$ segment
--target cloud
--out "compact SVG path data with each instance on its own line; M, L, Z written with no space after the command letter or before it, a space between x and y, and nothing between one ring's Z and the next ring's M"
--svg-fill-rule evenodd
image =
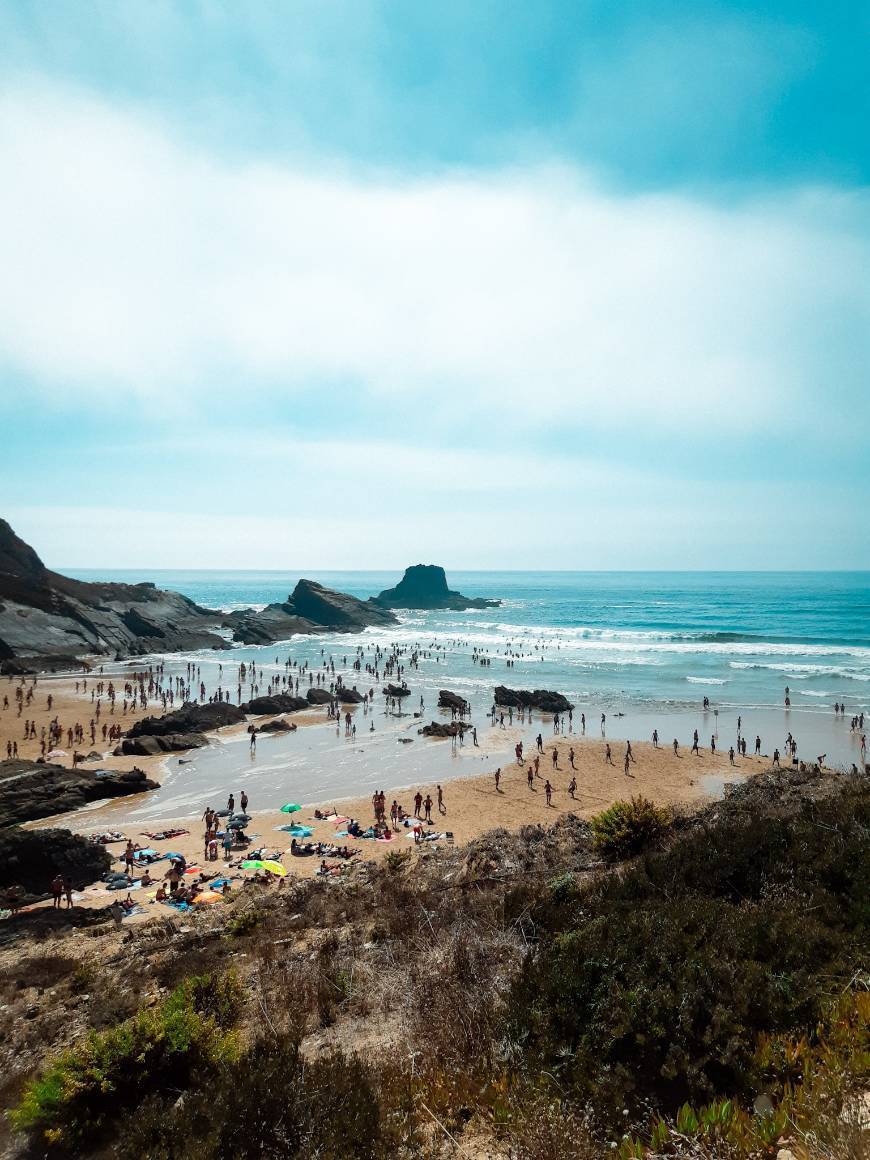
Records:
M577 169L554 167L521 172L452 172L420 179L289 162L284 165L232 161L197 149L164 122L68 89L23 82L0 95L0 152L6 161L0 201L0 363L28 377L44 396L73 395L78 405L201 408L221 397L248 409L332 383L352 384L376 409L415 400L440 422L495 415L536 430L565 426L618 431L630 420L653 430L711 425L732 431L812 421L826 383L835 382L842 397L860 399L870 345L870 201L866 194L808 189L744 198L726 206L679 194L635 196L607 191Z

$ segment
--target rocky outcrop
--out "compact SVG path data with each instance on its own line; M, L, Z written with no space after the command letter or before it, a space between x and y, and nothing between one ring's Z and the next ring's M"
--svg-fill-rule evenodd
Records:
M290 732L297 729L296 723L289 723L281 719L276 719L266 722L257 728L256 733L274 734Z
M17 536L7 522L0 519L0 657L30 658L38 663L53 656L74 658L84 654L137 655L158 651L227 647L225 640L213 630L219 626L218 614L203 608L178 593L162 591L153 584L85 583L48 570L34 550Z
M307 702L311 705L320 705L332 703L336 699L334 694L329 692L329 690L317 687L312 687L307 690L306 696Z
M201 703L187 702L179 709L159 717L146 717L135 723L126 733L127 739L146 736L164 736L175 734L201 733L244 722L245 714L243 708L224 701Z
M389 682L383 688L383 694L387 697L396 699L400 699L410 695L410 690L406 685L398 686Z
M373 598L373 603L389 608L436 610L442 609L460 611L498 606L501 602L497 599L469 598L448 588L444 569L440 566L420 564L406 568L403 578L394 588L382 591L378 596Z
M359 704L363 702L364 697L356 688L348 688L344 686L339 686L336 690L337 699L344 704Z
M15 759L0 762L0 828L74 810L91 801L139 793L159 788L159 784L147 778L143 771L136 769L124 771L75 770L56 765Z
M272 715L298 711L309 707L309 703L305 698L297 697L287 693L279 693L255 698L248 702L241 705L241 709L245 714L253 716Z
M418 734L429 737L440 738L445 738L463 735L465 731L469 730L473 727L466 722L458 721L448 723L444 722L432 722L418 730Z
M75 888L79 889L99 879L111 866L111 858L104 846L92 843L64 829L23 830L15 826L0 830L0 888L23 887L28 895L45 895L49 890L52 879L59 873L70 878Z
M543 690L515 690L500 686L496 686L494 698L496 705L503 707L515 707L534 708L546 713L564 713L575 707L563 695L556 692Z
M274 603L257 612L246 610L228 615L223 624L232 631L235 640L248 644L261 644L284 640L301 633L309 634L327 632L357 632L369 627L388 626L397 623L394 615L371 601L363 601L349 595L328 589L314 581L301 579L285 603Z
M460 696L448 690L439 690L438 707L454 711L454 710L462 716L467 715L470 711L470 706L468 701Z
M171 733L173 734L150 735L123 738L120 743L113 752L115 756L158 756L164 753L184 751L195 748L201 748L208 745L208 739L203 733Z
M38 670L48 667L52 658L62 659L65 666L76 668L79 657L91 654L122 657L166 652L228 647L228 638L247 644L267 644L303 633L355 632L371 626L387 626L397 622L392 613L375 603L327 589L312 580L300 580L286 602L269 605L261 611L243 610L228 614L201 607L181 594L157 588L153 583L128 584L78 581L47 569L35 551L16 535L8 523L0 519L0 664Z

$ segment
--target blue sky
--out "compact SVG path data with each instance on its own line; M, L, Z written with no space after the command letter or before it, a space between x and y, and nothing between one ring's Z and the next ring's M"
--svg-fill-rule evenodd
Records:
M870 7L843 3L449 3L55 3L0 3L0 401L6 434L0 469L4 515L57 567L395 568L421 558L465 568L870 567L870 539L862 530L870 480L866 445L870 351L870 86L865 79Z

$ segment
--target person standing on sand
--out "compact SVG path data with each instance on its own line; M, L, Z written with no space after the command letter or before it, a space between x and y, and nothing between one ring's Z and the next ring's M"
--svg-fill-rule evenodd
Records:
M735 762L734 760L735 752L734 747L732 745L729 750L729 757L730 765L734 766Z
M634 776L630 772L630 755L628 751L626 751L624 759L624 771L625 775L630 777Z
M652 739L653 747L658 750L659 747L659 739L657 729L653 729Z
M548 779L545 783L545 790L546 804L548 807L552 805L552 787Z
M673 751L675 756L679 757L679 749L678 740L674 737L673 744Z
M698 733L695 729L693 738L692 753L699 755Z
M529 766L527 770L527 783L530 790L534 790L533 782L534 780L534 775L532 766Z
M51 883L51 888L53 903L53 909L61 909L61 900L63 892L63 877L59 874L54 877Z
M576 769L575 762L575 752L573 746L569 750L569 763L572 769Z
M414 816L419 818L421 808L423 799L422 795L419 790L415 793L414 800Z
M245 790L243 789L240 795L240 807L242 813L247 813L248 802L249 800Z
M431 795L427 793L424 803L425 819L428 824L432 825L432 818L431 813L433 802Z
M575 795L577 783L575 777L572 777L569 783L568 790L569 795L572 800L575 800Z
M500 767L496 769L494 776L496 792L500 792L500 782L501 772Z
M634 756L633 754L630 740L626 742L626 750L625 755L627 760L634 763Z
M231 792L228 797L227 804L227 809L230 815L234 814L235 808L235 801L234 796Z
M63 888L66 900L66 909L72 909L73 905L72 895L73 885L71 880L67 875L63 879Z
M716 750L715 747L715 734L711 738L711 746L710 744L711 751L711 755L715 755Z
M606 743L605 756L605 763L610 765L614 765L612 758L611 747L609 743Z
M761 752L761 740L760 735L757 735L755 741L755 755L759 756Z
M552 752L552 765L553 769L558 769L558 751L554 745Z
M436 786L437 796L437 803L439 814L446 815L446 809L443 798L443 791L440 784Z

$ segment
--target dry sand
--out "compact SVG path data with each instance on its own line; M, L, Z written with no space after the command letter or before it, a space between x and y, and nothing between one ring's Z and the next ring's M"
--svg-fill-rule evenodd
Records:
M588 818L618 800L640 793L662 805L684 805L721 794L723 782L760 771L769 763L763 759L737 759L737 766L731 768L727 754L674 755L671 746L657 749L645 742L632 743L635 759L628 777L623 770L624 742L611 741L614 765L605 763L605 740L567 736L547 740L532 790L527 784L527 767L512 763L503 767L498 790L494 780L495 762L486 774L443 781L444 814L437 812L437 785L420 784L420 794L433 796L433 825L426 830L451 833L457 846L498 826L514 830L528 823L549 824L567 812ZM388 843L335 836L339 825L314 819L313 803L291 816L275 811L258 811L256 799L247 808L253 819L248 831L255 843L281 855L290 875L308 876L321 865L318 857L297 858L289 855L290 837L277 827L297 821L313 827L312 841L344 843L359 853L355 856L375 860L394 850L420 850L404 828ZM6 739L17 739L21 758L39 757L39 742L22 740L24 719L36 719L37 729L57 715L64 728L79 721L86 727L93 713L90 692L94 678L89 677L87 690L75 691L75 678L41 678L31 705L17 718L13 682L2 682L2 694L9 694L10 708L0 711L0 751L5 757ZM183 853L191 864L212 870L222 869L224 861L206 864L203 860L203 826L188 819L152 822L154 829L187 828L191 833L153 845ZM63 824L85 833L113 827L110 813L94 810L34 822L38 826ZM374 816L370 796L321 803L368 825ZM159 713L159 705L113 716L104 711L101 721L120 721L125 728L144 715ZM412 814L414 790L384 787L388 811L394 798ZM117 896L96 885L86 891L81 904L103 906ZM100 767L129 768L131 758L113 758L99 737L94 748L103 754ZM158 779L163 758L136 758L134 762ZM123 827L124 835L145 846L149 841L137 827ZM301 726L323 720L322 715L313 713L293 716ZM173 913L162 906L146 906L146 916ZM544 785L549 778L553 790L551 806L546 803ZM573 801L568 793L570 777L577 777L577 791ZM243 856L234 852L233 873L248 874L237 866ZM155 864L154 876L164 873L166 862ZM107 847L120 857L123 843ZM558 751L558 769L552 767L552 750ZM52 692L53 708L48 710L45 697ZM570 767L569 752L573 747L575 768Z

